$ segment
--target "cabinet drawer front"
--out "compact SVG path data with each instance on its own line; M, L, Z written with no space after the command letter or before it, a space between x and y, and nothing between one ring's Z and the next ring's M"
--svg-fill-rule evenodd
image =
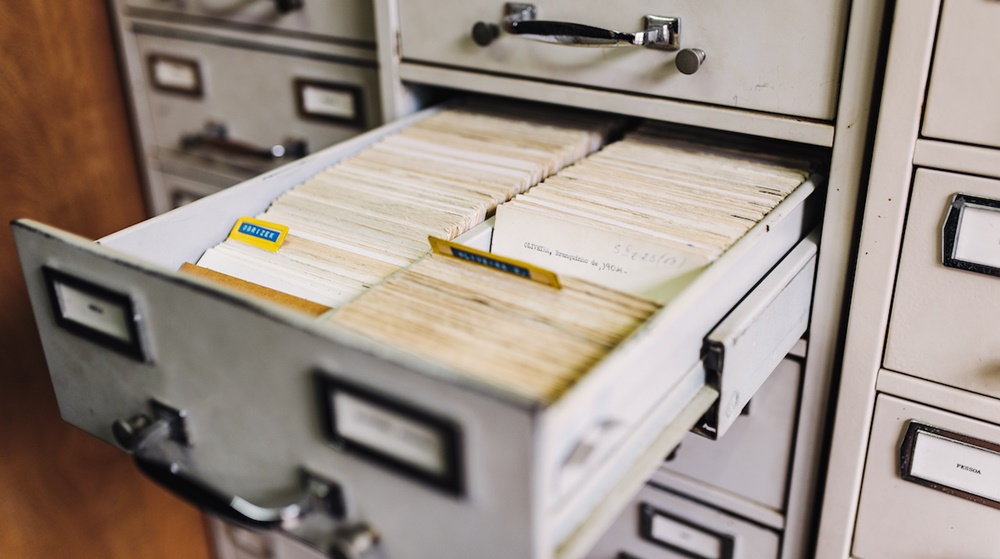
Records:
M928 93L923 130L924 136L996 147L1000 147L1000 107L996 102L1000 89L1000 63L995 55L1000 48L1000 36L995 32L1000 26L1000 4L989 0L948 0L943 5Z
M219 161L257 173L273 168L297 156L296 147L303 141L306 152L312 152L357 134L378 123L377 73L370 63L348 60L320 60L281 53L252 50L232 45L190 41L139 33L136 37L145 74L157 153L160 158L183 158L194 164L198 161ZM251 148L254 153L245 153L208 144L199 138L221 136ZM279 157L267 154L276 145L282 145L287 153Z
M983 452L962 442L951 444L949 440L956 437L969 438L1000 445L1000 427L883 394L878 397L862 487L853 555L865 559L883 557L998 557L995 528L1000 520L1000 510L947 493L948 487L934 488L901 478L902 472L942 480L951 485L963 485L962 478L987 480L990 475L995 485L999 471L988 472L983 465L995 464L998 456L988 451L970 461L964 451ZM904 438L911 424L928 425L946 432L945 437L916 441L915 459L909 467L901 457L901 448L910 446ZM938 465L917 462L928 457L949 460L942 470ZM945 446L932 444L942 441Z
M348 40L373 47L374 18L372 3L360 0L340 1L302 1L300 7L282 12L281 5L296 3L276 0L259 1L229 0L202 0L195 2L172 0L125 0L129 14L134 16L167 18L197 23L208 21L238 26L253 30L266 30L282 34L322 40Z
M887 368L990 396L1000 397L1000 314L1000 277L946 266L942 263L946 239L950 234L945 226L954 196L960 194L1000 201L1000 181L922 169L916 174L904 238L888 334L885 364ZM978 242L987 243L985 259L1000 260L996 247L1000 239L1000 213L984 211L974 220L968 215L957 231L960 257L963 251L975 253Z
M693 434L688 435L671 459L663 464L662 470L673 472L717 487L741 496L777 511L784 510L796 415L798 410L799 387L801 382L802 366L798 360L786 358L778 366L765 383L753 397L744 412L724 437L715 442Z
M742 520L721 510L705 506L672 489L649 485L644 487L590 554L589 559L627 558L644 559L665 559L669 558L688 559L758 559L777 558L780 550L779 534Z
M639 0L610 4L596 0L543 0L537 3L538 19L577 23L629 33L640 31L645 15L680 18L680 48L699 49L705 53L704 63L692 76L681 73L675 64L676 52L637 47L581 48L530 41L502 31L492 43L482 48L472 39L471 31L478 22L500 25L504 15L504 2L446 0L429 9L426 4L410 0L400 0L402 58L406 62L429 64L665 98L672 98L824 120L833 119L848 3L826 0L818 2L771 1L766 6L742 2L704 2L685 0L668 4Z

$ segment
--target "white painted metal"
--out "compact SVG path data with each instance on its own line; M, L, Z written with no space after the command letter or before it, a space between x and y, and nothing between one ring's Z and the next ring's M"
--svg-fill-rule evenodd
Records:
M187 410L195 445L189 455L200 479L255 501L270 502L288 495L301 466L346 485L357 514L406 546L437 557L466 557L485 546L505 556L548 557L561 545L560 557L578 557L586 550L582 542L593 541L620 498L612 495L624 482L639 484L644 476L631 468L636 459L649 463L648 448L698 392L704 377L683 375L697 359L701 338L789 249L807 229L802 196L792 196L708 269L668 308L620 346L559 401L546 410L427 362L420 361L264 302L170 271L220 240L235 216L255 212L281 191L408 122L400 122L108 237L99 246L37 224L21 223L15 227L56 387L64 419L110 441L110 422L142 412L151 396ZM317 438L316 409L301 403L313 401L311 375L317 367L359 382L389 396L450 417L463 426L469 494L458 501L332 451ZM57 328L38 272L44 263L131 297L142 318L152 366L130 361ZM564 448L572 448L580 426L604 420L608 410L624 410L624 435L612 441L611 452L587 471L587 480L559 503L543 489L559 470ZM427 539L428 525L415 526L398 503L417 507L433 525L463 532L444 549ZM691 423L712 400L703 399L700 409L689 409ZM93 401L115 402L97 413ZM248 441L234 449L230 441Z
M805 333L808 325L815 274L815 262L818 234L813 234L797 246L753 293L745 298L706 338L706 346L714 364L712 368L718 379L720 398L718 409L713 411L715 418L715 437L722 437L740 416L741 412L785 356Z
M151 193L156 198L151 201L155 207L172 209L182 206L219 191L224 187L217 186L170 174L162 173L164 188Z
M964 417L962 408L945 411L881 394L877 402L862 489L853 553L859 558L870 559L887 557L1000 557L1000 549L997 545L996 527L1000 519L1000 510L900 479L900 441L909 421L913 420L960 434L1000 444L1000 427Z
M916 173L906 224L886 345L884 364L886 368L993 397L1000 397L1000 305L1000 277L945 267L942 263L942 226L954 193L963 193L1000 200L1000 181L939 171L920 169ZM993 252L1000 236L1000 226L993 235L986 237Z
M244 28L249 31L305 35L314 39L331 41L344 40L366 43L373 48L375 44L372 8L371 3L363 0L340 0L336 2L321 1L315 2L305 1L300 8L284 14L277 12L275 1L215 0L201 0L194 2L179 0L120 0L130 16L152 18L160 17L204 25L206 22L217 26L230 25Z
M748 413L738 419L723 439L712 441L692 433L685 437L674 458L663 463L661 471L674 474L653 479L674 486L678 485L676 478L682 477L694 482L713 485L769 511L758 515L754 511L742 513L778 528L783 527L791 461L803 366L798 360L785 359L777 367L750 402ZM741 507L732 496L714 505L728 508ZM689 489L689 493L704 499L704 491L693 493Z
M635 498L589 555L587 559L619 559L622 553L645 559L684 559L692 556L669 548L642 538L640 529L641 507L648 506L672 516L677 521L687 524L688 529L701 534L714 536L718 540L730 537L733 541L731 559L764 559L780 557L780 540L777 532L749 522L698 502L687 495L677 492L673 488L647 485Z
M914 142L917 137L925 83L937 18L938 0L915 0L897 3L887 65L887 71L875 139L875 146L857 260L838 396L838 400L816 552L817 559L841 559L849 554L874 397L875 376L881 364L882 351L909 187ZM819 283L829 281L823 273L823 259L828 245L825 241L817 284L817 294L821 293ZM811 338L810 355L817 349ZM817 333L814 317L812 333ZM811 374L807 366L806 379Z
M321 23L316 21L302 22L303 12L282 18L268 17L270 22L261 21L261 9L273 11L272 2L240 3L237 10L205 17L196 12L213 7L203 3L142 0L109 0L130 107L132 113L148 209L154 215L171 209L163 172L188 179L214 184L197 176L161 168L169 156L156 158L158 144L154 121L164 122L165 115L154 115L148 99L154 91L148 82L147 62L140 53L137 39L139 32L179 37L202 41L188 50L200 52L207 43L218 42L249 48L242 56L253 59L264 52L282 52L288 55L268 55L273 59L296 57L301 62L315 57L329 62L312 61L308 74L329 81L338 81L340 71L346 67L353 75L360 71L369 75L362 80L351 74L345 80L364 84L366 89L365 109L369 114L368 126L373 126L382 121L379 99L374 84L377 75L374 38L372 34L371 6L366 2L333 3L321 2L307 3L311 10L327 14L341 10L349 17L332 19L334 29L343 24L350 29L344 39L280 29L282 25L305 25L309 28ZM270 100L260 100L261 91L269 88L269 72L256 72L254 76L241 78L242 91L231 104L242 105L241 113L234 115L230 106L219 113L225 115L232 130L241 128L244 122L270 112ZM221 175L239 174L235 169L221 169L208 163L189 160L184 166ZM229 186L251 177L253 173L248 172L220 186ZM238 66L245 72L253 70L253 65L244 62ZM329 141L312 144L312 150L329 145ZM274 127L272 134L281 134L285 125ZM288 85L279 92L282 97L289 96ZM218 83L207 83L210 95ZM360 40L348 38L357 33L364 35ZM367 22L354 21L355 16L368 18ZM338 139L348 137L343 128ZM247 88L245 83L265 84ZM262 103L269 106L266 111L261 109ZM154 9L142 8L154 4ZM282 141L269 138L262 141ZM347 64L333 64L331 60Z
M990 148L933 140L921 139L916 142L914 157L914 164L919 166L987 176L1000 177L1000 150Z
M1000 65L995 54L1000 47L996 31L1000 24L1000 4L987 0L948 0L942 7L922 133L929 137L995 147L1000 147L1000 110L996 101L1000 86Z
M399 39L396 0L376 1L379 44L378 56L385 114L390 118L408 114L422 101L416 82L605 110L726 130L792 140L822 146L833 146L823 244L817 274L817 296L811 324L811 336L801 418L797 435L788 510L788 528L781 551L784 557L801 557L808 541L808 527L813 519L813 486L819 465L816 460L822 435L830 371L836 349L844 283L853 232L854 205L858 194L874 63L883 2L853 2L836 118L833 124L730 108L508 78L468 73L417 64L399 64ZM140 258L123 258L133 266L146 268L153 251L164 251L157 264L172 268L226 233L202 217L209 211L238 215L260 207L268 194L282 190L277 181L293 181L320 165L320 157L269 174L256 181L240 195L218 194L216 202L199 202L201 210L174 212L169 219L143 224L131 232L115 235L103 241ZM288 317L280 310L190 279L187 288L219 293L270 316ZM538 475L532 482L537 495L544 495L549 482ZM141 60L125 57L133 76L141 77ZM833 47L818 40L816 49L830 49L839 58L840 40ZM176 233L179 237L176 246L155 239ZM301 39L287 38L299 48L318 50ZM452 378L444 371L423 371L432 378ZM120 26L123 43L134 41L134 35ZM825 89L836 102L837 88L835 83ZM843 16L847 14L847 2L836 3ZM263 34L260 40L269 44L275 40L273 35ZM155 24L166 27L183 27L164 20ZM219 30L221 36L239 35L239 31ZM132 87L141 92L145 85L137 78ZM311 331L311 325L299 325L295 328ZM541 511L546 503L536 501L534 505ZM627 369L628 358L617 364ZM567 410L587 401L584 397ZM141 133L145 116L139 115ZM500 398L506 404L519 404ZM536 440L534 450L542 447Z
M152 116L155 147L149 155L162 158L164 150L176 158L186 157L190 165L210 166L214 163L223 163L258 174L274 167L275 163L244 157L223 155L209 150L184 150L181 145L183 136L200 133L208 121L225 124L232 139L267 148L293 138L303 138L315 150L349 138L380 122L377 91L378 83L376 68L322 61L298 56L257 51L241 47L138 33L135 37L139 55L148 67L151 55L171 56L196 61L200 69L205 91L204 96L196 98L150 88L147 95L148 109ZM357 90L359 94L357 109L360 125L306 119L299 113L295 79L306 79L332 83Z
M867 183L863 173L868 154L874 85L886 2L880 0L851 3L833 146L816 280L800 411L795 439L785 530L782 541L782 558L793 559L826 553L821 546L814 550L815 523L820 507L820 492L817 488L829 463L821 458L827 439L828 411L837 388L833 382L835 366L842 356L842 333L845 305L857 238L855 223L857 205Z
M640 48L578 48L528 41L501 31L499 38L487 47L480 47L472 41L471 30L478 21L498 24L504 15L502 0L436 0L432 10L424 1L400 0L399 5L402 57L405 62L428 64L651 96L695 101L730 107L830 121L835 115L848 3L834 0L803 2L773 0L765 7L751 3L707 3L696 0L677 0L668 4L647 0L618 1L611 10L603 0L544 0L537 3L538 19L579 23L626 32L639 31L644 14L680 18L681 48L700 48L708 56L696 74L684 75L674 66L674 52Z
M400 77L407 82L451 88L606 111L666 121L707 127L722 130L771 137L821 146L833 145L834 127L828 123L725 107L578 87L485 74L472 76L466 71L403 62L398 70Z
M1000 425L1000 406L995 398L955 389L933 382L920 379L909 375L883 369L878 374L877 392L893 394L901 398L920 402L937 408L959 410L965 415Z

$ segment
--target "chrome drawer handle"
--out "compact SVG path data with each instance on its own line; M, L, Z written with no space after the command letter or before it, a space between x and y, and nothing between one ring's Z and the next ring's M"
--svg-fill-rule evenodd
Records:
M197 506L235 523L256 529L270 529L300 518L314 508L324 492L318 481L310 479L304 492L291 504L275 507L262 507L237 496L228 494L205 483L186 471L180 466L184 453L184 441L178 440L177 433L182 429L183 415L161 417L155 421L144 415L139 415L126 420L116 421L113 426L114 437L122 447L131 452L137 468L154 481Z
M638 46L666 50L677 50L680 45L680 18L654 16L648 15L644 17L645 30L633 33L626 33L587 25L568 22L537 20L537 8L534 4L520 3L506 3L505 8L506 15L503 20L503 30L529 40L572 46L593 47L613 47ZM473 28L472 35L475 42L482 46L486 46L499 36L499 27L494 24L479 21Z
M207 122L200 132L184 135L181 139L181 147L186 150L208 149L228 154L243 156L261 160L296 159L308 155L308 145L305 139L288 139L283 143L268 147L255 145L241 140L230 138L226 124L215 122Z

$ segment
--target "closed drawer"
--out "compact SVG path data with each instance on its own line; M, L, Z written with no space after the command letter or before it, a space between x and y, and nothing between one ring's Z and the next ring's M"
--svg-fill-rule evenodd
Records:
M753 524L718 509L705 506L671 489L649 485L643 489L588 556L589 559L665 559L669 558L688 559L759 559L778 558L780 549L780 534Z
M357 134L379 122L379 112L376 71L372 63L317 55L312 58L263 51L228 45L223 38L216 42L198 42L138 33L136 39L145 74L156 153L147 154L162 160L181 160L191 165L225 164L249 177Z
M964 194L973 199L1000 200L1000 181L924 169L920 169L916 174L906 226L892 309L884 364L887 368L990 396L1000 397L1000 282L1000 278L989 274L987 270L973 271L947 266L942 262L950 250L945 240L956 237L955 228L945 227L956 194ZM962 266L961 262L982 261L1000 267L997 246L1000 241L1000 212L973 207L963 212L955 245L958 257L952 264Z
M195 2L180 0L124 0L129 15L144 17L157 17L197 23L214 22L238 26L257 31L261 30L323 40L348 40L373 48L374 19L372 2L360 0L338 1L337 2L300 0L202 0Z
M212 516L206 516L206 522L211 535L213 558L218 559L325 559L327 555L292 539L275 533L254 531L232 524Z
M802 365L797 359L787 358L782 361L753 398L724 438L714 441L692 434L687 436L670 459L664 463L661 469L707 483L745 498L776 511L784 510L801 381Z
M943 3L931 74L923 126L923 136L996 147L1000 147L1000 108L995 101L1000 93L1000 64L995 55L1000 47L1000 38L995 31L1000 25L1000 4L990 0L948 0Z
M911 557L947 557L1000 558L995 529L1000 519L997 499L1000 495L1000 427L884 394L877 400L861 493L853 553L860 559ZM962 489L992 495L993 504L982 504L951 493ZM907 438L908 431L916 438Z
M110 442L113 421L170 407L183 409L190 445L182 450L186 483L263 504L290 503L299 494L303 470L342 489L337 509L347 522L367 524L382 534L380 546L387 557L444 558L488 557L581 558L628 498L712 404L719 391L707 383L701 352L703 340L740 301L777 300L760 290L789 283L769 281L792 255L816 252L807 235L811 184L804 184L712 264L699 271L683 291L552 402L544 402L457 374L454 370L250 296L174 272L225 237L237 217L257 214L282 192L394 132L434 113L434 109L353 139L94 243L35 223L20 222L15 229L61 411L66 420ZM393 451L399 439L380 439L364 428L368 423L395 426L441 452L407 445L395 463L332 445L323 433L335 428L328 403L335 398L360 414L350 426ZM448 464L440 478L406 470L404 459ZM66 328L65 308L52 292L72 295L76 328ZM769 313L765 327L783 331L785 323ZM105 336L80 335L81 320ZM97 304L100 317L80 311L89 301ZM109 335L124 344L97 343ZM573 452L586 445L596 445L592 452ZM479 335L491 335L488 323Z
M682 74L675 65L676 52L635 47L605 48L578 48L530 41L503 31L485 48L475 43L470 32L478 22L502 26L504 3L496 0L444 0L429 8L425 3L403 0L399 4L403 63L433 65L666 98L680 99L823 120L832 120L836 103L848 3L830 0L820 2L770 1L765 6L742 2L712 3L684 0L667 4L640 0L610 4L596 0L542 0L537 3L538 19L582 24L632 33L642 29L644 15L680 18L680 48L698 48L706 54L703 65L692 75Z
M172 175L162 174L163 189L156 191L157 196L154 202L154 211L158 213L183 206L219 191L219 187Z

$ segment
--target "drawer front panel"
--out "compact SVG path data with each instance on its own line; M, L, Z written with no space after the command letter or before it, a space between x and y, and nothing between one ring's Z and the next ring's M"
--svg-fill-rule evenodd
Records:
M578 48L532 41L501 31L494 41L483 48L475 43L470 32L478 22L500 25L504 14L504 2L448 0L436 3L433 9L413 0L399 1L403 62L426 63L604 89L826 120L833 118L840 72L842 44L848 3L829 0L819 2L771 1L766 6L743 2L703 2L688 0L668 3L639 0L610 4L596 0L545 0L537 3L538 19L577 23L629 33L641 30L646 15L680 18L680 49L699 49L705 53L704 63L693 75L682 74L675 63L676 52L635 47L601 48Z
M779 534L740 519L723 511L705 506L671 490L649 485L645 486L587 557L591 559L692 559L765 559L778 557L780 548Z
M787 358L778 365L767 381L753 397L744 412L723 439L714 441L692 434L688 435L671 459L663 464L662 469L713 485L746 498L777 511L784 509L802 370L799 360Z
M480 557L483 549L502 550L502 556L531 557L530 478L531 421L527 410L452 383L408 369L326 337L286 312L278 312L136 264L98 255L99 249L80 240L18 228L16 233L62 418L112 444L112 422L149 412L151 398L186 412L185 422L191 446L183 449L180 468L201 483L256 504L273 506L296 502L303 470L338 484L343 491L347 520L366 523L384 535L380 547L386 557L443 558ZM319 373L350 381L388 399L455 422L462 438L463 496L456 496L325 442L316 378ZM128 297L141 323L138 334L145 362L110 350L56 324L40 270L46 265ZM436 539L448 532L447 546Z
M1000 4L990 0L949 0L943 4L928 94L923 131L926 136L996 147L1000 147L1000 108L996 101L1000 91L1000 63L996 56L1000 46L1000 36L995 32L1000 26Z
M378 123L377 71L367 63L345 60L341 63L229 46L140 34L137 39L145 74L158 157L187 157L194 160L219 161L260 173L298 156L297 147L304 141L306 152L312 152L350 137ZM280 158L272 151L278 144L287 152ZM220 138L230 140L230 146L219 146Z
M955 194L963 194L1000 201L1000 181L921 169L916 174L906 227L888 335L885 363L887 368L990 396L1000 397L1000 314L1000 277L945 266L942 262L946 219ZM974 219L967 215L957 232L959 255L964 251L975 255L977 245L985 246L984 261L1000 261L997 246L1000 241L1000 213L984 211Z
M162 188L156 189L152 192L153 212L157 214L186 205L221 190L220 187L178 176L164 173L159 173L162 180Z
M854 554L861 559L888 557L1000 557L1000 549L996 544L996 527L1000 521L1000 510L915 482L901 479L901 445L908 445L904 438L911 422L927 425L958 435L1000 444L1000 427L882 394L878 398L866 464L858 515ZM965 485L960 478L967 478L977 485L982 481L995 483L1000 471L987 471L987 467L996 461L995 454L986 453L980 463L961 450L971 448L959 443L950 448L946 439L918 441L916 454L909 471L916 475L948 479L956 485ZM944 471L934 464L922 463L927 458L947 460ZM938 440L944 440L945 446L932 444Z
M338 1L252 0L201 0L194 2L179 0L125 0L131 15L190 19L196 22L207 19L259 29L265 29L313 38L349 40L373 45L374 19L372 2L361 0ZM300 7L285 11L284 5L292 6L298 3Z

